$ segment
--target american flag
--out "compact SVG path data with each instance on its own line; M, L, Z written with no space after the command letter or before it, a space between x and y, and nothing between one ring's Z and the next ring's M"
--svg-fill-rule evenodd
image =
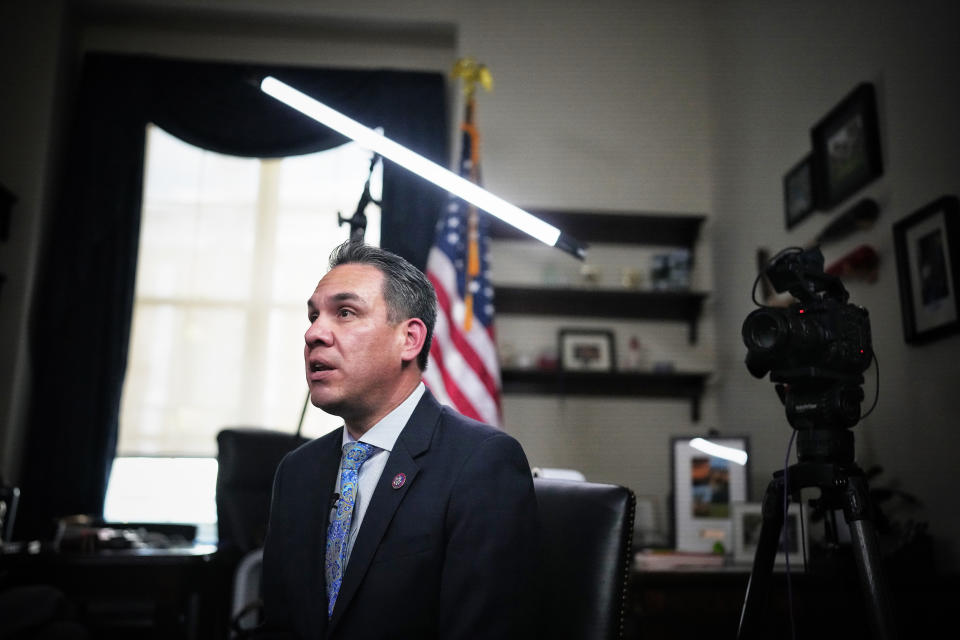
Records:
M488 248L488 220L471 205L452 196L437 224L435 241L427 260L426 273L436 290L439 302L439 311L424 381L438 400L465 415L495 426L501 426L500 375L494 328L493 288L490 279ZM471 121L472 109L468 108L460 160L460 176L479 184L478 148L476 131Z

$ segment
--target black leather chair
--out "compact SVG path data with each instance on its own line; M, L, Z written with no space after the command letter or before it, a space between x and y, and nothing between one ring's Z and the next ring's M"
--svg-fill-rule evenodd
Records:
M276 469L285 454L308 441L306 437L272 430L250 427L233 427L221 430L217 435L218 453L218 474L216 488L216 501L218 520L218 545L217 560L220 597L217 606L227 627L227 637L239 637L241 630L255 625L259 611L257 599L251 595L258 592L259 563L268 523L273 481Z
M218 473L216 487L216 501L218 521L219 550L243 554L262 546L267 528L273 481L277 467L285 454L309 440L301 436L267 429L248 427L237 427L222 429L217 435L218 453Z
M623 636L627 590L632 554L632 541L636 500L632 490L617 485L534 477L534 486L541 525L541 594L540 639L562 638L566 640L620 640Z

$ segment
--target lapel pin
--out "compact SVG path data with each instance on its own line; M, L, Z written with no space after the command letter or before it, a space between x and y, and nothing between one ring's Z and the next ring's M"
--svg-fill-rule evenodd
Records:
M399 473L394 476L392 483L392 489L399 489L404 486L406 479L405 473Z

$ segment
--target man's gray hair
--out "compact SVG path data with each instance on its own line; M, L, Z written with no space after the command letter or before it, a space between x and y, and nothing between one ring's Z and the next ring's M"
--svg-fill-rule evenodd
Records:
M422 271L400 256L383 249L352 240L348 240L334 249L330 256L329 263L330 269L346 264L363 264L376 267L384 276L383 294L386 302L389 322L395 324L410 318L418 318L423 321L427 330L425 342L417 358L417 363L421 371L426 369L437 313L438 303L434 288Z

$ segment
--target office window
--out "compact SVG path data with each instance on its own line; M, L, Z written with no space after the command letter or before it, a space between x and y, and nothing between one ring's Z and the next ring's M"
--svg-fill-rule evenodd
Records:
M325 152L279 159L256 159L233 157L198 149L152 125L148 126L143 205L134 309L127 373L122 396L117 456L108 489L104 517L112 521L185 521L202 516L207 537L215 527L214 488L217 431L227 426L255 426L295 432L307 393L302 364L303 333L306 328L306 300L325 271L330 250L349 236L349 225L338 225L338 212L349 218L355 212L369 169L371 154L352 143ZM309 406L304 423L303 434L314 438L340 425L339 419ZM366 242L379 245L379 208L367 208ZM373 198L379 199L381 181L379 163L370 182ZM175 484L193 488L170 498ZM145 503L154 503L156 513L144 509ZM182 483L184 473L196 480Z

